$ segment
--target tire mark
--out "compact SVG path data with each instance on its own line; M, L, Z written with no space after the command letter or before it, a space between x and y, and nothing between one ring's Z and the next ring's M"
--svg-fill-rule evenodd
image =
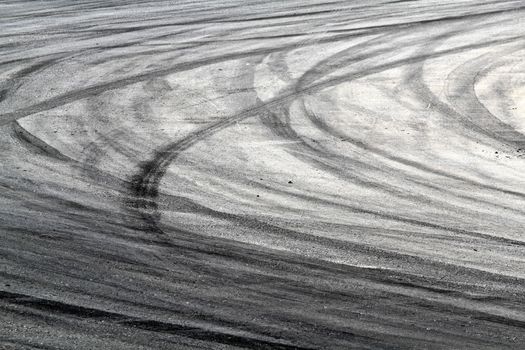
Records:
M200 340L216 342L222 344L241 347L251 349L273 349L294 350L313 349L309 347L301 347L277 341L266 341L253 337L236 335L172 323L140 318L119 313L106 311L99 309L80 306L57 301L29 296L29 295L0 291L0 300L6 303L24 306L54 314L59 314L78 317L83 319L100 320L109 321L127 327L149 331L176 335Z

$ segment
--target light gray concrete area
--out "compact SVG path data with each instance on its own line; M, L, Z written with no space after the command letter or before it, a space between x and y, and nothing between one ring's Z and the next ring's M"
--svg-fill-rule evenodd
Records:
M29 1L0 1L0 349L521 349L525 343L525 16L523 1L383 1L251 0L193 1Z

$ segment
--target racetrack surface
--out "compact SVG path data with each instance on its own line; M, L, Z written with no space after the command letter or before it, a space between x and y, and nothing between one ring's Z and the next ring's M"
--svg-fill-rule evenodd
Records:
M0 1L0 335L0 349L520 349L525 343L525 15L523 1L378 1L257 0L187 1L19 1Z

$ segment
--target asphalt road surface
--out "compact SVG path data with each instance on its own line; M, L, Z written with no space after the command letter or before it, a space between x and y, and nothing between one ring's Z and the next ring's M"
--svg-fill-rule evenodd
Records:
M269 0L173 1L17 1L0 1L0 349L524 349L525 330L525 2L520 1L363 1Z

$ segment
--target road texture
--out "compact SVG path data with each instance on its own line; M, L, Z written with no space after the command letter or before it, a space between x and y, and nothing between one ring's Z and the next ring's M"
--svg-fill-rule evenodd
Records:
M0 349L520 349L525 345L525 7L524 1L382 1L252 0L192 1L70 0L38 1L0 1Z

